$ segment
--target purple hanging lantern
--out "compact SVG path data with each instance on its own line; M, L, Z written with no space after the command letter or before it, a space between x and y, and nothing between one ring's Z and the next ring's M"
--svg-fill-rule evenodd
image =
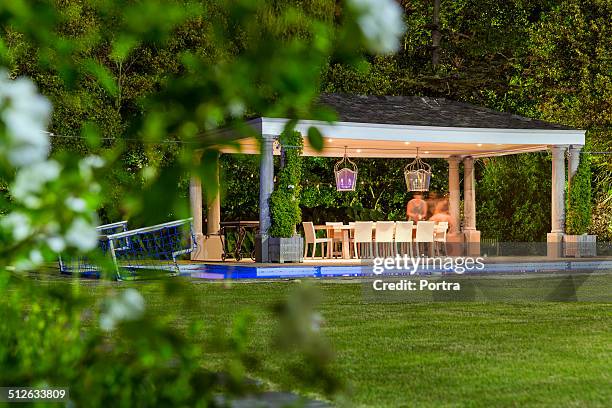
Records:
M345 145L345 152L344 156L340 161L335 164L334 170L336 181L336 187L337 191L355 191L358 171L356 164L349 159L346 152L347 148Z

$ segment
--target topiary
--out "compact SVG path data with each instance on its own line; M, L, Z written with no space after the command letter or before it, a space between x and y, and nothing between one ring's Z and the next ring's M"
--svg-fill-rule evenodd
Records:
M303 138L300 132L294 131L287 131L280 135L280 141L284 157L283 164L278 174L276 187L270 198L270 209L272 225L269 230L269 235L273 237L286 238L293 237L296 233L296 225L301 222L300 195L301 188L302 164Z
M590 159L588 155L583 155L576 173L572 179L568 186L566 229L566 233L572 235L581 235L587 233L591 222L591 176Z

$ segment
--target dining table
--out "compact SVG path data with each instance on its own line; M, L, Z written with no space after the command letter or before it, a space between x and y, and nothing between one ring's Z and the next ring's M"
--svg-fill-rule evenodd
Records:
M325 224L323 225L314 225L315 231L322 230L326 231L326 237L333 237L333 230L341 230L342 234L342 259L351 259L350 250L350 232L355 230L354 224L330 225ZM372 227L373 235L376 227L376 222L372 222ZM413 234L415 234L417 225L415 224L413 227ZM438 231L434 230L434 234Z
M331 237L334 230L342 230L342 259L350 259L350 231L355 229L354 225L342 224L344 225L314 225L315 230L325 230L327 233L326 237Z

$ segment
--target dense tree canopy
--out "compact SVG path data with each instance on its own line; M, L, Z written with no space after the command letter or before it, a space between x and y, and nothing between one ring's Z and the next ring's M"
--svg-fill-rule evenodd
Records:
M370 57L355 64L344 61L340 52L321 63L322 71L303 73L305 82L321 84L310 95L320 91L371 94L441 96L589 130L587 150L612 150L612 4L605 0L572 0L554 1L514 0L503 2L491 0L441 0L440 20L441 44L439 65L433 68L431 54L432 2L428 0L400 1L405 11L407 30L398 54ZM186 2L187 7L165 12L169 26L150 34L145 42L134 42L130 35L115 39L113 25L121 21L127 33L138 33L147 18L163 11L153 9L132 18L101 14L85 0L58 0L55 4L63 19L61 34L77 40L78 49L65 52L72 56L78 51L80 73L42 68L37 60L57 62L63 51L33 49L18 31L7 30L5 44L12 73L31 75L54 104L53 125L55 151L97 151L121 143L127 146L104 181L109 191L102 215L111 220L131 211L117 206L119 196L144 194L147 167L171 168L181 150L181 144L149 137L145 142L132 140L129 128L154 106L144 98L156 94L168 78L201 69L202 84L185 82L180 86L193 86L193 92L218 92L222 100L234 99L241 84L227 84L223 90L213 88L220 73L207 66L249 52L266 59L269 50L251 47L250 32L237 29L230 40L215 41L215 23L228 19L216 1ZM356 193L338 193L331 188L333 159L305 159L302 205L306 218L333 216L343 219L366 217L401 219L408 196L401 180L404 161L359 160L359 187ZM502 174L518 173L503 181L506 191L514 191L513 184L539 174L543 182L534 184L524 204L528 208L547 208L550 162L542 154L501 160L478 166L479 225L488 225L511 212L517 228L531 233L520 237L507 235L502 239L542 239L549 226L545 210L537 221L519 214L512 200L492 193L490 184ZM278 0L267 2L267 8L255 11L271 38L306 38L312 34L311 20L333 25L342 19L342 7L332 0L312 1ZM257 158L236 156L222 158L224 187L222 191L224 219L253 218L257 213ZM604 201L612 192L612 161L609 155L595 155L592 159L594 198ZM294 61L277 56L280 71L246 79L268 86L293 69ZM446 164L442 161L434 163L433 189L443 193L446 189ZM235 102L236 113L258 113L265 100ZM173 172L178 195L186 196L187 175ZM280 105L309 106L310 100L281 101ZM205 115L211 121L222 119L226 114L212 110ZM169 126L175 132L189 132L188 128ZM275 85L271 85L267 96L275 99ZM517 160L524 162L522 168L512 170ZM244 176L253 181L244 186ZM314 51L310 58L322 57ZM197 65L189 58L198 57Z

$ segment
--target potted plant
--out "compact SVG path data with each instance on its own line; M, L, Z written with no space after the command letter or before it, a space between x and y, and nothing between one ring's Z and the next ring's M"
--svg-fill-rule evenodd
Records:
M280 137L281 150L281 167L277 177L277 184L270 198L270 208L272 225L269 230L268 250L270 262L303 262L303 239L301 235L297 234L296 227L301 221L300 196L300 187L302 171L302 159L303 139L301 134L296 131L286 131Z
M578 257L596 255L596 236L586 234L591 224L591 176L590 161L588 155L583 155L582 159L575 174L571 179L567 199L566 234L564 236L564 255Z

